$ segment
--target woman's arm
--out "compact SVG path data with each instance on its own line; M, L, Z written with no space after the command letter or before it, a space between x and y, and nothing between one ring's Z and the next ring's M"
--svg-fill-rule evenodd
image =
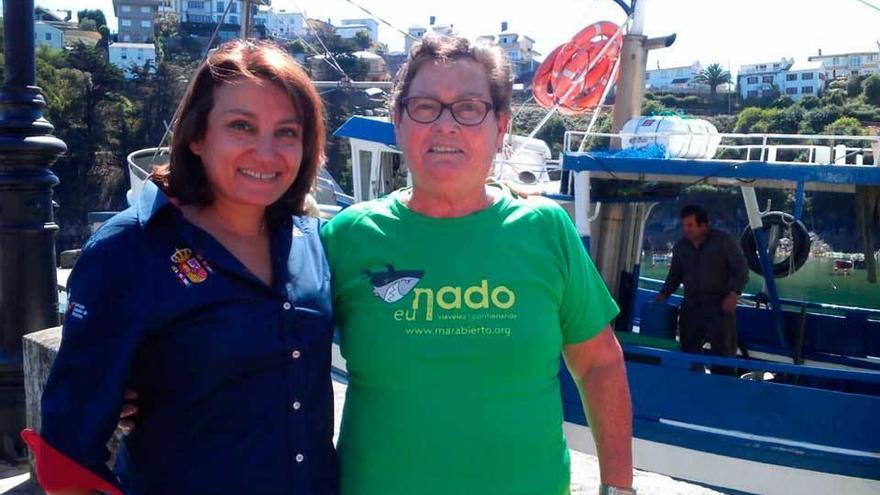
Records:
M632 486L633 479L632 462L632 410L622 351L609 324L602 332L589 340L564 346L563 352L566 363L581 396L598 453L601 481L604 484L627 488Z

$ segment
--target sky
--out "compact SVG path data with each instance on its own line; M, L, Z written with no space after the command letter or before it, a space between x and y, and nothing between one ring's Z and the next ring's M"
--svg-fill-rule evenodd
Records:
M650 37L677 33L677 40L671 47L652 51L649 56L648 69L682 66L698 61L704 66L716 62L735 71L740 65L794 57L796 62L805 62L820 49L825 54L878 50L880 38L880 0L640 0L645 2L645 34ZM435 16L438 23L452 24L459 33L469 37L485 34L498 34L502 20L508 22L509 30L535 39L535 49L544 56L591 22L603 20L622 22L625 14L612 0L299 0L273 0L274 10L304 11L307 16L337 23L340 19L370 17L351 3L359 5L404 31L416 24L427 25L429 16ZM38 6L70 9L101 8L107 16L112 32L116 29L111 0L34 0ZM378 37L393 50L403 50L403 34L381 23Z

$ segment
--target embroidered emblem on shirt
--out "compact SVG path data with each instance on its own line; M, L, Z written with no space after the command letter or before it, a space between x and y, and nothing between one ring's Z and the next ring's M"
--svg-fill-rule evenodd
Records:
M386 271L373 272L365 271L366 276L370 279L370 283L374 287L373 294L387 303L393 303L398 301L407 295L418 283L425 272L416 270L404 271L395 270L393 266L389 264Z
M86 307L82 304L70 301L67 308L67 316L79 319L84 319L88 314Z
M187 248L184 248L176 250L170 259L174 263L171 268L180 282L186 286L200 283L205 281L212 270L206 260L200 254L193 254L192 250Z

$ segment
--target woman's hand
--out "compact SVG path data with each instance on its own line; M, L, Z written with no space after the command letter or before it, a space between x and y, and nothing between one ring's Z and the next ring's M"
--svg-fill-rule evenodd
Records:
M137 400L138 396L136 391L128 389L124 393L124 401L119 416L119 420L117 425L117 429L126 435L135 429L136 417L139 411L139 409L135 401Z

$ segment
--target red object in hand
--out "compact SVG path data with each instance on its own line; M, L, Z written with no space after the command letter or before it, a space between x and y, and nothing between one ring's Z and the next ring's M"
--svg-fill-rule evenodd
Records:
M119 489L91 471L83 467L53 447L43 439L32 429L22 430L21 437L30 449L34 456L38 481L43 488L48 491L55 491L76 489L101 491L114 495L125 495Z

